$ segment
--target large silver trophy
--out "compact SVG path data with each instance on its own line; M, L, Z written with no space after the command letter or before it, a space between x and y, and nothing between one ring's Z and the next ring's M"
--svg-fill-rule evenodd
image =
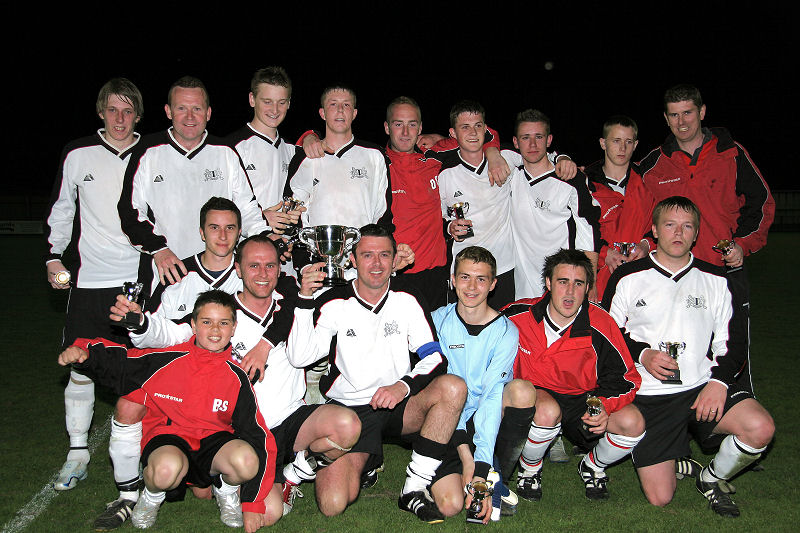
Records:
M323 225L301 229L297 235L297 239L305 244L313 256L326 262L324 269L326 277L323 281L324 286L331 286L344 285L348 282L344 279L344 272L351 252L361 237L360 231L355 228L336 225Z
M665 352L673 359L677 362L679 356L684 350L686 346L686 342L661 342L658 347ZM660 381L663 383L668 384L682 384L680 377L680 369L676 369L672 375L666 379Z

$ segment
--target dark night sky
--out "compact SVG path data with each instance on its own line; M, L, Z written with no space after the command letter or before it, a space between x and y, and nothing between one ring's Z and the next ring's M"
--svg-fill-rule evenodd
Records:
M761 1L734 10L731 3L702 3L690 13L659 5L660 14L650 17L616 14L626 6L608 3L615 13L587 10L574 3L537 13L530 2L502 16L463 9L457 14L423 9L390 20L379 7L315 8L297 10L310 16L266 10L234 18L230 1L224 11L198 13L184 7L174 13L169 5L160 13L125 13L130 5L119 4L67 24L71 12L55 13L19 17L20 25L4 37L8 72L5 104L12 117L11 172L25 180L7 180L6 193L49 194L62 146L70 140L94 132L101 124L93 113L97 90L110 76L128 76L144 93L145 115L137 130L145 134L168 126L163 110L168 84L184 74L198 75L208 86L212 100L211 132L223 136L252 118L246 95L253 70L271 64L284 65L295 83L291 109L280 132L291 140L307 128L322 126L317 113L320 89L338 80L356 88L360 113L353 126L358 137L384 144L382 123L386 103L401 93L416 98L423 108L424 130L446 133L448 108L460 98L476 99L486 107L488 123L500 131L501 141L509 141L515 112L531 106L548 113L553 124L554 149L571 154L580 165L601 157L597 141L604 118L615 113L629 114L640 124L640 141L636 161L662 141L668 132L660 111L664 88L683 81L699 86L708 108L704 126L724 125L747 148L773 189L798 188L789 178L790 138L789 115L796 116L790 74L797 70L797 38L786 13Z

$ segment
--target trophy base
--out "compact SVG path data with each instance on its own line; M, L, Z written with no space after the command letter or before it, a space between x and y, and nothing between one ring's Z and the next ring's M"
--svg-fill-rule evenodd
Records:
M603 435L601 434L594 433L590 431L590 426L583 423L581 423L579 428L580 432L588 442L592 440L597 439Z
M342 278L325 278L322 282L323 287L330 287L343 286L348 284L348 281Z
M462 239L466 239L472 237L474 237L474 232L471 226L466 232L462 237Z
M477 515L481 510L475 511L471 509L468 509L466 513L466 522L469 523L479 524L483 524L483 520Z
M666 379L660 381L665 384L682 384L682 382L680 378L680 371L676 370L674 374Z
M326 275L322 282L323 287L330 287L347 285L348 281L344 278L345 270L343 267L333 264L327 263L323 269Z
M141 315L137 313L128 312L125 316L121 321L117 322L113 322L113 324L123 327L129 331L133 331L138 329L141 327L140 320Z

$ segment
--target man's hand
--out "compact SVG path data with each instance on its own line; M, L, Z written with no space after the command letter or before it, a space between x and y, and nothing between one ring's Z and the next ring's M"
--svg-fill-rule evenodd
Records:
M678 363L665 352L651 349L645 349L640 356L640 361L647 371L656 378L660 380L664 380L672 376L678 368Z
M485 150L485 157L487 157L490 186L496 185L499 187L505 183L511 173L511 171L506 160L502 156L496 147L490 147Z
M320 140L315 134L311 133L304 138L302 146L306 156L310 159L312 159L324 157L326 151L329 152L334 152L327 144L324 139Z
M419 149L424 152L433 147L437 143L445 138L444 136L437 134L434 133L430 134L425 134L419 135L418 139L416 144Z
M119 322L124 318L127 313L135 313L139 315L139 322L140 326L143 322L143 315L141 305L135 302L128 300L124 295L120 294L116 298L115 304L110 309L110 313L109 317L112 321Z
M408 388L404 383L398 381L394 385L379 387L374 394L369 404L374 410L381 409L392 409L405 398Z
M636 246L634 251L630 255L628 259L629 262L635 261L644 257L648 255L650 250L650 245L647 239L642 239Z
M459 242L463 241L469 229L472 225L472 221L468 219L455 219L449 224L448 228L448 232L455 240Z
M696 413L696 417L697 421L708 422L714 421L719 422L723 416L724 409L727 396L727 390L724 385L711 379L703 388L698 395L691 407Z
M596 434L603 434L606 430L609 416L603 407L598 415L590 416L587 410L581 418L582 422L587 425L589 432Z
M177 283L188 272L184 264L169 248L165 248L152 255L156 265L160 282L164 285L167 281L171 284ZM183 272L183 276L179 275L179 270Z
M285 230L291 222L291 218L288 213L281 212L283 205L283 201L281 201L276 204L262 211L262 212L273 232L277 234L283 234Z
M250 512L242 512L243 517L244 527L246 533L253 533L262 527L267 526L266 515L262 514Z
M302 279L299 294L307 297L311 297L318 290L322 287L322 283L326 276L326 273L322 270L325 266L326 262L318 262L304 267L301 271L301 277Z
M267 360L272 347L266 340L261 339L243 358L240 365L247 374L250 381L252 382L256 374L256 370L261 372L257 381L262 382L265 376L265 369Z
M615 269L628 260L628 257L624 255L620 252L614 248L609 247L607 251L605 262L606 266L609 268L609 272L612 273Z
M731 251L728 253L723 255L722 258L726 266L734 268L742 266L743 262L744 253L742 248L738 244L734 242Z
M61 353L58 357L58 365L65 366L74 363L82 363L87 359L89 355L87 351L77 346L70 346Z
M577 166L570 158L562 157L557 159L555 166L555 172L558 178L564 181L572 180L577 174Z
M405 243L397 243L397 252L394 259L393 266L393 272L396 271L401 270L409 265L414 263L415 259L415 255L411 247Z
M68 272L68 271L60 260L55 260L57 261L52 261L46 264L47 279L51 286L55 289L69 289L70 287L69 281L64 284L58 283L56 280L56 274L64 271Z

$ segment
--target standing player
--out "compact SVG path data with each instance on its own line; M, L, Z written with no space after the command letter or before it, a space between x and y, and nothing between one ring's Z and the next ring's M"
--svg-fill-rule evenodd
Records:
M461 377L467 385L467 397L452 442L457 448L449 450L445 460L438 470L431 491L437 505L444 515L453 516L471 503L471 494L464 500L464 488L466 484L486 480L494 461L495 447L501 420L505 412L513 418L519 412L527 422L524 427L526 431L532 419L535 394L532 386L524 380L512 380L512 366L517 353L518 335L516 327L506 318L488 305L487 298L496 283L496 263L493 256L483 248L471 246L461 251L455 259L452 281L459 302L435 310L432 315L442 349L448 361L448 373ZM485 524L490 518L491 505L487 502L483 507L482 517Z
M638 126L631 118L621 115L615 115L606 120L599 143L604 153L604 158L586 167L585 171L593 198L599 203L601 212L599 221L602 240L598 258L597 287L598 299L601 299L609 277L620 264L638 259L645 256L649 246L646 240L642 243L642 238L649 230L650 213L655 202L644 186L636 166L630 162L638 143ZM614 243L632 243L636 245L634 251L624 254Z
M623 459L644 436L644 421L641 414L631 403L641 382L620 330L608 313L588 300L594 273L590 260L580 251L563 249L544 259L543 280L548 292L541 298L517 301L502 311L519 329L519 351L514 367L514 377L529 380L536 388L536 412L519 460L520 469L517 487L518 495L533 502L542 498L541 472L544 454L561 429L572 442L591 449L579 464L579 473L585 485L586 497L593 500L608 499L606 468ZM591 397L600 400L599 412L593 415L587 407ZM498 458L503 466L514 460L516 456Z
M231 337L236 327L235 304L232 295L214 289L199 296L192 313L191 326L194 337L185 343L159 350L129 349L102 339L79 339L59 356L59 365L73 364L95 375L119 394L126 394L141 387L148 400L148 410L144 421L143 458L145 489L133 511L132 520L136 528L149 528L155 524L158 511L168 494L184 490L186 482L206 487L212 484L222 523L230 527L243 527L243 515L264 513L263 501L273 481L276 448L274 439L258 410L256 399L245 372L231 361Z
M695 257L690 250L697 239L703 219L696 205L687 198L676 196L660 201L654 209L652 231L657 241L657 249L644 259L620 266L611 277L602 302L623 330L642 378L642 384L634 402L644 415L647 425L647 435L634 450L632 456L645 495L650 503L663 507L671 501L676 488L675 460L689 454L689 431L706 447L719 445L719 450L710 464L701 471L696 481L697 489L706 497L712 510L721 516L738 517L739 509L721 484L757 459L771 441L775 430L773 420L745 386L736 382L736 374L745 358L745 347L735 339L747 333L732 323L735 312L724 271ZM665 343L679 343L677 361L662 350ZM673 375L676 369L680 370L680 382L664 382Z
M197 214L204 203L214 195L234 200L242 214L242 229L245 236L267 230L266 224L236 152L206 131L206 125L212 114L208 93L202 82L196 78L186 76L172 84L164 111L173 124L167 131L148 136L137 148L126 171L122 193L117 206L123 230L130 240L142 253L142 264L148 266L152 255L160 282L175 283L188 271L180 258L191 256L204 248L195 226ZM144 274L140 281L149 283L151 277Z
M382 464L382 437L418 434L413 440L413 450L405 484L398 502L400 508L413 513L423 521L440 522L445 518L430 498L428 487L444 455L464 404L466 389L462 379L445 373L447 362L440 349L426 304L412 287L405 288L396 279L390 281L396 246L391 234L384 226L372 224L361 228L362 237L350 258L357 268L357 278L346 286L332 288L314 299L308 290L303 291L297 305L288 343L290 358L302 357L312 360L328 355L331 365L330 372L321 380L320 387L333 402L348 406L358 414L362 424L361 437L351 450L327 469L326 478L317 480L317 486L328 502L325 507L332 513L341 512L358 497L363 472ZM420 360L412 369L409 351L418 353Z
M142 97L136 86L125 78L114 78L103 85L97 97L96 112L105 125L95 135L74 141L64 148L47 221L48 251L46 265L48 281L54 289L70 289L70 294L62 348L71 345L77 337L104 337L122 343L128 341L124 330L110 327L107 310L124 283L138 278L138 254L122 231L114 203L120 194L125 168L139 136L134 130L143 113ZM86 477L90 457L87 445L94 404L94 386L92 380L73 369L65 393L66 424L70 439L70 451L54 485L55 490L69 490ZM78 262L68 270L61 258L71 243L77 251Z
M587 186L586 177L582 172L567 181L560 180L555 173L555 167L546 154L552 140L549 118L538 110L529 109L518 113L515 122L514 145L522 159L522 164L516 167L510 179L510 218L513 231L515 268L514 275L515 299L539 297L544 291L542 268L544 258L562 248L583 250L595 265L600 242L599 223L599 209L593 201ZM512 161L517 154L503 152Z

